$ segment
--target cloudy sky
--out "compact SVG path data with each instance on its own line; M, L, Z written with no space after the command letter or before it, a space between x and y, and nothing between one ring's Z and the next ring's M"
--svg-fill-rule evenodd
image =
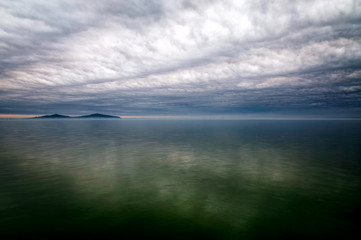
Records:
M104 0L100 1L80 0L1 0L0 8L0 114L82 114L96 112L118 115L256 115L316 115L350 117L361 117L361 0L301 0L297 1L283 0L272 1L266 0L202 0L196 1L178 0Z

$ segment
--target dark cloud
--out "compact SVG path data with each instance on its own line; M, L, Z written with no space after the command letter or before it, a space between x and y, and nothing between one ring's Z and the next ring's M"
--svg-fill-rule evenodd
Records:
M310 1L191 1L118 1L114 0L100 1L56 1L34 0L30 1L1 1L0 9L0 113L30 113L39 114L55 112L70 114L98 111L115 114L139 115L156 114L206 114L269 113L273 112L301 114L322 112L356 116L361 116L361 81L361 2L356 0Z

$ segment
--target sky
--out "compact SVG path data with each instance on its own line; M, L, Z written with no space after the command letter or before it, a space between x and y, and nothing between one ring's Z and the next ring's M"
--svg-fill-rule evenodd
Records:
M11 116L15 114L36 115L57 113L61 114L78 115L96 112L127 116L298 116L361 117L361 0L280 0L276 1L264 0L201 0L197 1L183 0L105 0L99 1L83 0L1 0L0 8L0 116Z

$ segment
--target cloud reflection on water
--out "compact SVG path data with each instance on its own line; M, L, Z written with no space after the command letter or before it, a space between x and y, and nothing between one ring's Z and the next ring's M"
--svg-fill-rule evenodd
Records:
M204 126L199 122L167 123L163 122L143 123L94 122L90 121L78 122L50 121L41 123L33 121L21 126L9 124L2 132L13 131L13 134L4 134L2 138L2 156L3 164L8 163L7 170L15 180L8 181L10 187L15 184L18 188L5 188L4 195L7 202L17 202L19 206L28 204L17 199L11 193L18 191L36 192L42 189L41 194L36 196L29 195L27 201L39 203L53 197L61 199L74 198L64 208L81 206L87 206L86 214L74 215L75 221L93 221L101 216L107 219L113 219L115 225L126 222L138 214L152 213L153 219L163 216L172 216L178 219L186 219L210 229L222 226L224 232L231 234L258 234L254 228L268 222L273 226L272 221L284 224L277 227L279 233L286 231L290 224L300 223L293 231L309 236L316 227L321 235L329 225L333 226L335 219L334 214L338 215L343 207L357 203L355 190L360 189L360 179L346 168L338 168L332 165L334 150L323 151L328 138L319 136L320 143L312 146L303 141L308 137L302 137L305 131L301 131L297 135L287 136L288 130L280 130L278 126L270 124L267 130L256 131L257 123L235 122L221 128L215 123ZM324 168L323 157L329 161L328 168ZM313 224L326 218L331 218L321 224ZM346 158L360 153L354 150ZM312 230L305 230L305 226ZM311 124L307 128L312 129Z

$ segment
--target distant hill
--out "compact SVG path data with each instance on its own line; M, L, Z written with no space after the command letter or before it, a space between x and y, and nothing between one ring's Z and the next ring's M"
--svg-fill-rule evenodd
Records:
M76 117L77 118L121 118L117 116L107 115L96 113L94 114L87 115Z
M51 115L47 115L36 117L34 118L58 118L56 119L61 118L70 118L70 116L63 115L57 114L53 114Z
M116 118L120 119L120 117L116 116L102 114L96 113L95 114L85 115L76 117L72 117L65 115L56 114L40 116L38 117L34 117L37 119L41 118L42 119L59 119L82 118L93 118L91 119L98 118Z

